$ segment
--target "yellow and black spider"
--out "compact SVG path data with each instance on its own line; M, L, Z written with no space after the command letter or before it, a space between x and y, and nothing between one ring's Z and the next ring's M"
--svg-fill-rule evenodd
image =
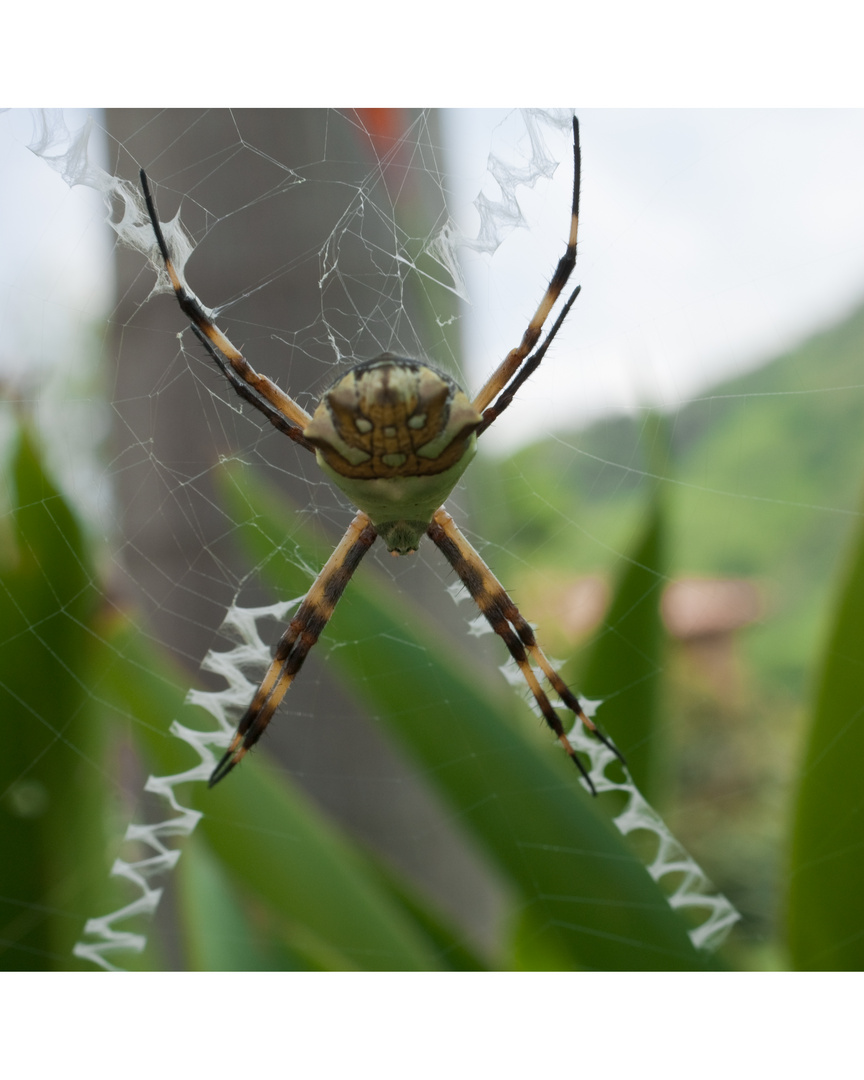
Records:
M595 789L534 669L533 660L566 707L623 761L619 752L596 727L538 646L534 633L498 580L442 507L475 453L477 438L502 414L525 381L538 367L581 289L575 288L542 343L536 349L544 324L575 267L581 163L578 122L574 117L574 179L570 230L566 250L519 345L511 350L472 402L452 378L426 363L388 353L354 365L324 392L312 415L252 367L215 324L203 305L185 284L173 264L144 169L139 176L160 253L181 309L192 321L192 328L237 393L298 445L314 453L320 467L360 510L316 579L276 647L274 657L227 750L210 778L210 787L225 777L258 741L323 630L356 567L379 535L393 556L413 553L425 533L441 550L520 669L546 721L595 793Z

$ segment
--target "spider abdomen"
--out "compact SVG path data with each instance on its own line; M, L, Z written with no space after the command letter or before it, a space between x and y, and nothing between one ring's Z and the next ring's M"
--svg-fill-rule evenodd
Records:
M443 503L468 465L476 449L476 430L482 418L460 387L449 376L421 362L386 353L375 359L355 365L324 393L303 435L315 447L318 463L359 509L367 513L391 552L401 553L414 550L437 508Z

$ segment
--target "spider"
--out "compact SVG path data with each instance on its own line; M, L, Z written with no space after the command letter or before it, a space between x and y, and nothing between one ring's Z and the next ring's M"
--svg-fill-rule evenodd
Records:
M575 287L539 347L543 326L569 279L576 260L581 158L578 121L573 119L574 176L570 230L565 251L518 346L510 351L472 401L451 377L425 362L388 353L354 364L326 390L311 415L267 377L256 372L222 332L175 268L161 227L145 170L140 171L141 185L158 248L176 297L194 332L236 392L304 450L315 453L318 465L359 510L318 576L277 644L272 661L228 748L209 779L210 788L223 779L257 743L327 623L358 564L379 536L394 556L414 553L424 534L439 548L516 662L548 726L579 769L593 795L597 792L538 676L534 663L566 707L623 762L617 748L600 732L539 647L533 631L509 595L442 506L475 454L477 439L502 415L526 380L536 371L581 290Z

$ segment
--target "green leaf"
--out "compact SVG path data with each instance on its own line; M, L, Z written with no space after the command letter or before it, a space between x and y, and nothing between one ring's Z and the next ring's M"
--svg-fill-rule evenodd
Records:
M178 863L179 911L182 930L181 939L189 970L226 971L346 970L354 966L348 958L335 952L303 932L288 935L285 920L237 888L223 861L214 854L199 830L184 844L182 857Z
M625 559L605 621L606 631L595 640L578 683L588 697L604 700L597 717L604 730L614 733L615 743L626 757L628 768L641 792L651 801L656 800L663 784L659 773L663 743L660 706L665 638L660 609L661 592L665 582L665 547L666 519L662 485L654 483L640 536ZM667 426L661 417L651 416L641 436L647 449L648 472L656 477L665 474L669 442Z
M71 950L92 904L102 899L106 877L106 792L103 780L104 729L89 692L95 636L93 626L99 599L89 553L74 513L45 470L34 434L24 424L19 433L7 474L7 514L0 552L0 738L4 747L0 767L0 866L4 867L0 908L0 965L5 969L62 969L73 965Z
M606 811L582 789L571 764L537 724L527 734L511 722L512 696L490 683L459 654L458 646L433 631L423 614L370 565L364 564L355 576L325 633L328 641L344 643L329 656L412 755L449 804L452 817L479 839L530 907L536 951L562 968L646 969L712 966L708 958L693 948L683 923L610 821ZM263 573L283 595L300 595L312 582L303 567L322 565L328 553L303 534L300 516L284 510L284 496L267 490L248 467L229 462L223 489L239 539ZM229 820L239 830L244 820L240 807Z
M861 933L861 914L864 909L864 789L861 778L864 755L864 527L859 527L840 579L839 597L822 664L794 813L787 919L788 944L795 967L804 970L861 970L864 966L864 937Z
M273 970L277 965L270 965L265 951L251 929L247 913L235 895L229 876L199 834L190 838L184 845L182 855L177 867L179 912L183 932L181 939L188 970L204 971Z

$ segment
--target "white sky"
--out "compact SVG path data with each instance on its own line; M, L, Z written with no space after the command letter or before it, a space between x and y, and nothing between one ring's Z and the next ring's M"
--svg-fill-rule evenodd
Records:
M0 115L0 338L0 376L19 373L26 363L38 378L62 357L64 344L92 320L106 314L111 295L113 233L105 222L106 209L97 192L83 186L67 187L61 177L26 147L34 135L31 110L15 109ZM78 128L87 120L88 110L65 110L68 127ZM101 148L98 139L91 140L97 157Z
M580 109L583 161L579 256L574 278L584 290L539 373L523 389L504 432L487 434L490 443L525 439L604 412L658 404L672 408L734 372L751 367L815 329L841 316L864 297L864 110L604 110ZM64 334L96 313L109 296L111 237L98 196L81 186L71 190L25 147L31 124L24 111L0 115L0 371L62 348ZM552 180L518 192L528 227L511 232L494 257L473 256L467 270L473 312L465 324L469 382L475 388L519 337L565 244L572 177L567 135L548 128L549 150L562 162ZM469 235L478 222L470 204L482 185L495 195L485 172L488 151L512 155L519 128L518 115L504 110L452 110L445 114L447 141L454 145L454 202L463 206L460 222ZM28 357L24 329L36 329L37 349ZM70 127L87 114L70 112Z
M732 374L756 365L864 300L864 110L598 110L579 110L583 165L578 259L573 281L584 289L538 374L521 390L519 408L510 408L507 437L535 437L574 418L647 404L673 407ZM572 176L565 137L554 132L549 141L561 163L551 184L539 183L519 199L531 227L512 233L493 258L475 257L469 292L487 311L482 325L472 325L467 353L478 362L471 383L479 382L502 354L517 343L565 243ZM447 115L465 162L465 192L481 184L487 146L496 123L514 124L506 112L455 112ZM473 227L469 213L462 226Z

